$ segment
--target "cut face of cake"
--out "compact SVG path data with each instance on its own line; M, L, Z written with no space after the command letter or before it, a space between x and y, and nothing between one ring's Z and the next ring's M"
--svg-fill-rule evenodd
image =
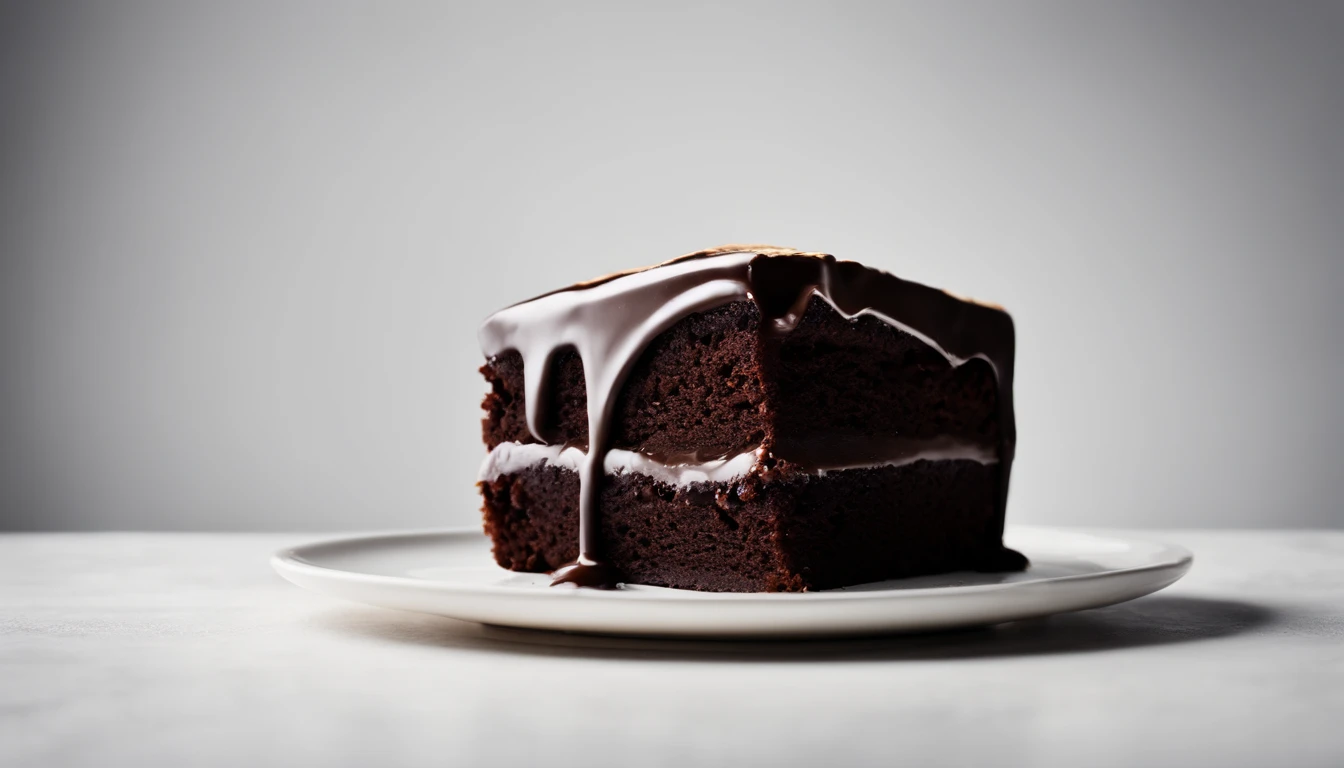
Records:
M482 432L489 451L479 474L486 526L498 564L516 571L555 571L556 582L603 587L629 583L712 591L802 591L949 571L1022 569L1026 559L1002 546L1003 519L1016 435L1012 405L1014 324L1003 311L827 255L760 246L726 246L560 290L507 308L487 318L480 331L488 383Z

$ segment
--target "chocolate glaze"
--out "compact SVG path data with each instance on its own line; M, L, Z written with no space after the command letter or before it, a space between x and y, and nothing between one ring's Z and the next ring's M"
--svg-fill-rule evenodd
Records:
M1012 392L1014 333L1011 317L1001 309L951 296L944 292L831 256L766 246L726 246L688 255L648 269L621 273L546 294L499 311L485 320L478 334L483 351L490 358L514 349L523 359L526 416L529 430L538 441L548 442L541 429L550 361L559 349L574 346L582 362L587 387L589 448L580 467L580 555L576 561L556 571L554 582L606 588L614 587L621 577L601 559L596 501L609 443L612 411L624 379L644 348L658 335L688 315L749 298L761 308L761 332L768 343L795 328L811 296L817 294L847 319L871 315L922 340L956 366L976 357L986 360L994 369L999 389L1001 485L997 505L998 524L1001 529L1015 444ZM799 446L781 446L771 454L806 467L832 462Z

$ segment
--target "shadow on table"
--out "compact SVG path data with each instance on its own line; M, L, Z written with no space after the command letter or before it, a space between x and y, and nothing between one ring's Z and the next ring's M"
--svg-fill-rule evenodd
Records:
M316 622L329 631L392 642L494 653L558 657L716 662L752 662L914 660L963 659L1095 652L1203 641L1245 633L1281 622L1282 617L1270 609L1247 602L1178 596L1152 596L1116 606L978 629L917 635L810 641L753 641L671 640L611 637L486 626L440 617L369 608L344 608L321 615Z

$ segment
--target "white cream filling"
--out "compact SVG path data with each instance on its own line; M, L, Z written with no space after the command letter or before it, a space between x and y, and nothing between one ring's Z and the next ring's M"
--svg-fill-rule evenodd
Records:
M610 475L632 472L645 475L670 485L681 486L704 482L725 483L746 476L761 457L759 450L701 463L668 464L641 453L620 449L607 450L603 463L605 473ZM478 480L485 482L495 481L501 475L514 474L535 465L542 463L578 472L586 455L585 451L575 447L507 442L500 444L487 455L480 469Z
M732 482L748 475L764 456L763 449L758 448L729 457L698 463L668 464L642 453L621 449L608 450L603 462L605 474L612 475L630 472L641 474L670 485L681 486L704 482L723 483ZM485 458L477 475L480 482L492 482L504 475L514 474L542 463L578 472L586 456L586 452L576 447L512 442L498 444ZM902 466L920 461L940 461L969 460L984 464L998 463L996 449L971 444L959 445L932 443L929 448L894 459L818 468L817 475L843 470Z

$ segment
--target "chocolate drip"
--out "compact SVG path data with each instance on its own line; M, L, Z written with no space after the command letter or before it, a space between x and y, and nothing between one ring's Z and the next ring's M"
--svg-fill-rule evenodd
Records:
M997 507L998 525L1002 526L1015 439L1011 394L1014 334L1011 318L1002 310L953 297L941 291L830 256L764 246L729 246L684 256L649 269L627 272L553 292L505 309L486 319L479 332L483 352L490 358L514 349L523 357L526 417L529 431L538 441L547 442L541 428L550 360L562 347L573 346L581 359L586 382L588 409L588 450L580 467L579 558L555 572L554 582L612 588L620 576L601 559L597 502L615 402L629 370L651 340L686 316L750 297L762 312L761 331L768 343L796 327L812 295L820 296L847 319L871 315L925 342L955 366L979 357L992 365L999 384L1001 485ZM801 448L794 447L804 466L813 462Z
M618 588L622 580L621 574L608 563L589 560L581 554L578 560L556 569L552 574L552 586L569 585L582 588L611 589Z

